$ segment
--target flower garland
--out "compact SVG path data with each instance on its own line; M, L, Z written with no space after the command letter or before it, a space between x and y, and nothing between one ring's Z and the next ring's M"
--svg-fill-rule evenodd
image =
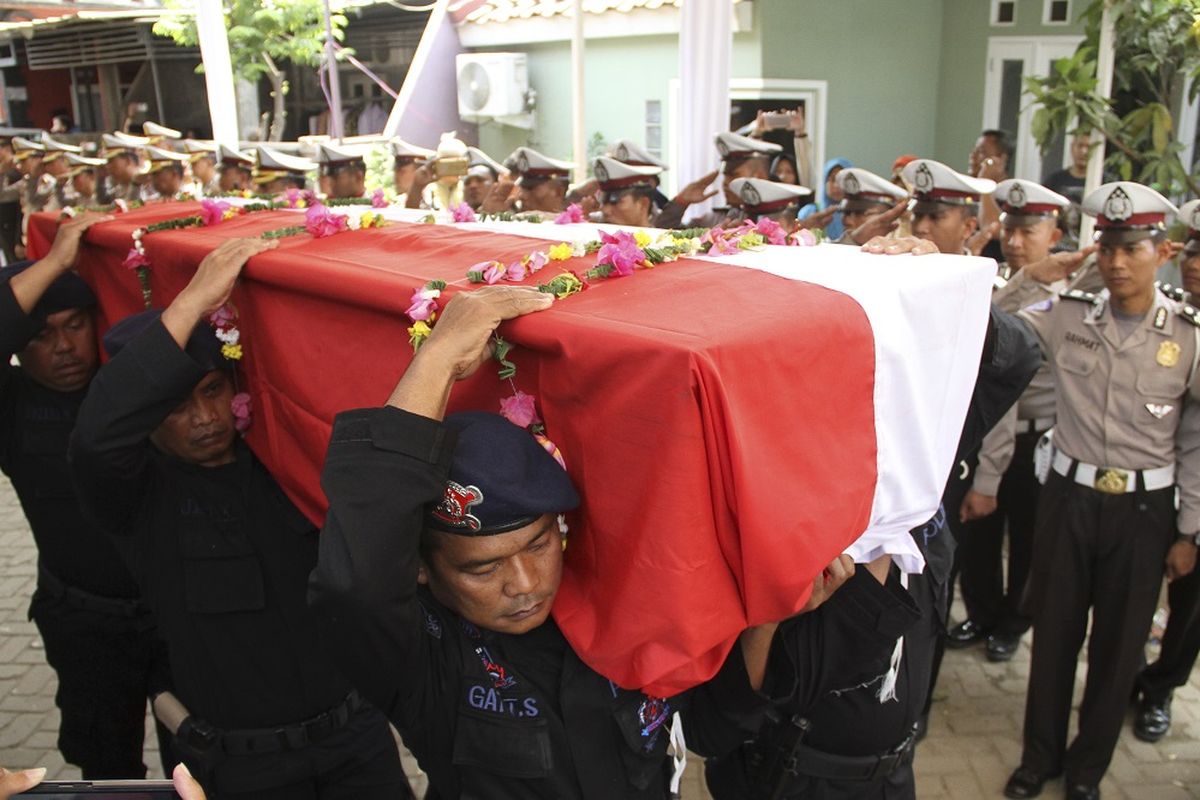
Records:
M73 218L81 213L89 212L121 214L126 213L132 208L139 208L144 205L144 201L118 199L111 203L102 205L92 205L66 206L60 210L59 219Z

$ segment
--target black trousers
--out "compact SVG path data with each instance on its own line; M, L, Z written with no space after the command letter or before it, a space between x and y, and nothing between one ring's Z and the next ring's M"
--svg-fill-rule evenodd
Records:
M1098 785L1110 762L1137 677L1164 573L1164 558L1175 536L1174 489L1109 495L1051 472L1039 505L1027 610L1034 616L1032 658L1025 716L1022 765L1044 776L1064 771L1069 783ZM1078 655L1087 631L1089 611L1093 614L1088 651L1087 681L1079 713L1079 733L1068 749L1066 741Z
M1032 620L1021 612L1021 602L1031 562L1037 505L1041 487L1034 474L1033 454L1041 433L1024 433L1016 436L1014 456L1000 483L997 510L989 516L966 524L959 542L962 594L968 617L983 628L1005 635L1021 635L1031 628ZM1002 552L1006 526L1009 539L1008 581L1006 591Z
M370 705L357 709L345 725L324 739L300 749L249 756L225 756L215 767L211 778L203 781L209 800L377 800L405 800L414 796L402 768L397 744L383 715Z
M61 716L58 745L64 760L79 767L85 780L122 779L144 779L147 769L143 761L145 722L148 695L154 690L162 689L169 673L165 648L148 617L121 617L80 609L39 589L33 597L29 614L39 629L45 648L46 658L58 677L56 700ZM171 736L161 727L157 728L164 774L169 775L177 762L171 746Z
M1187 576L1171 582L1168 588L1170 614L1167 627L1163 637L1159 658L1142 672L1138 680L1138 688L1146 699L1152 701L1163 701L1177 688L1187 683L1200 651L1200 569L1196 569Z

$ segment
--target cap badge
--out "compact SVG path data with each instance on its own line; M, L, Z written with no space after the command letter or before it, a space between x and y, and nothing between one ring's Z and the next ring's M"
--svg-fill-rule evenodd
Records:
M848 173L843 183L844 193L851 195L858 195L861 191L861 186L857 176L852 173Z
M724 140L718 138L716 145L718 151L721 157L724 158L728 156L730 151L728 146Z
M516 171L521 174L528 172L530 166L528 157L526 153L522 152L518 157L516 163Z
M624 160L628 158L629 154L627 146L622 144L617 147L614 156L619 160Z
M443 498L437 507L433 510L432 515L440 521L457 528L464 528L478 532L481 528L481 522L477 517L470 513L471 509L483 502L483 495L480 489L474 486L463 486L453 481L448 481Z
M1109 220L1116 221L1123 221L1131 217L1133 213L1133 204L1129 197L1122 187L1118 186L1111 192L1104 205L1103 215Z
M927 164L921 164L915 172L914 181L915 188L922 193L927 193L933 190L934 186L934 179L930 170Z
M741 194L742 200L746 203L752 206L760 205L762 201L759 191L751 184L747 183L742 189Z
M1019 208L1024 207L1027 202L1027 197L1024 189L1019 183L1011 185L1007 198L1008 204L1014 207Z
M604 183L609 181L609 173L606 167L601 163L596 163L594 170L595 177L599 182Z
M1179 344L1173 341L1163 341L1159 347L1156 356L1156 362L1161 366L1169 368L1177 365L1181 352L1181 348Z

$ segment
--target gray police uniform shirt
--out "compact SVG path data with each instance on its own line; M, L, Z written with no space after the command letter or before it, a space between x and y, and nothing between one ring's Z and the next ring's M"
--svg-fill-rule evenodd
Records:
M1140 471L1176 464L1176 482L1180 491L1179 531L1188 535L1200 530L1200 403L1200 389L1194 380L1200 349L1200 330L1197 310L1170 298L1156 289L1153 307L1123 340L1105 291L1095 295L1075 290L1024 309L1018 313L1034 330L1050 365L1057 390L1055 448L1072 459L1101 467Z
M980 494L996 497L1003 476L1009 467L1015 450L1015 440L1021 422L1031 420L1051 420L1049 428L1055 417L1055 386L1050 364L1044 362L1017 403L1012 407L982 441L972 489ZM1096 292L1104 289L1094 256L1090 256L1069 278L1048 284L1041 283L1031 278L1022 270L1013 271L1004 264L999 265L993 301L1001 310L1014 314L1031 305L1043 302L1069 290Z

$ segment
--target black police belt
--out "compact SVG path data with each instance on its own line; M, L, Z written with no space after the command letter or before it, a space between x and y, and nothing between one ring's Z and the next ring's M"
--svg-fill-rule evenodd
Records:
M190 747L203 752L218 748L226 754L233 756L248 756L302 749L325 739L346 725L356 711L363 707L364 702L357 690L352 690L340 704L311 718L292 725L275 728L232 730L226 731L191 717L181 727L180 733Z
M112 617L129 618L136 618L148 615L149 611L139 598L111 598L93 594L66 584L39 564L38 581L38 589L54 600L60 601L73 608Z
M917 730L915 724L908 736L897 746L881 755L867 756L844 756L827 753L798 743L793 750L794 761L789 771L798 777L843 781L875 782L891 775L910 761L917 740Z

